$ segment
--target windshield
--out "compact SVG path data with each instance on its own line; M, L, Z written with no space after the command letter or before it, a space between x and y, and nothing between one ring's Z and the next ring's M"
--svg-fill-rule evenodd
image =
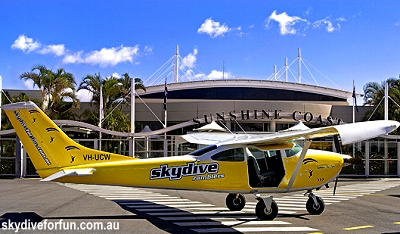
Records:
M217 146L215 145L212 145L208 146L204 148L199 149L188 154L194 156L199 156L211 151L217 149Z
M286 156L289 157L294 156L298 154L302 151L302 147L300 145L296 144L295 145L293 148L285 150Z

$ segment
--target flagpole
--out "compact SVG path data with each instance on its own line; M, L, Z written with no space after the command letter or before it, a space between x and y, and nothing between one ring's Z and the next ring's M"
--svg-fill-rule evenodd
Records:
M352 95L353 99L353 106L352 111L353 111L352 115L353 119L352 119L354 124L355 122L355 108L356 104L355 106L356 100L356 92L354 80L353 81L353 91ZM355 155L355 143L353 143L352 146L352 156L354 159ZM355 165L353 165L353 170L355 167Z
M2 104L2 78L0 75L0 107ZM0 110L0 131L1 129L1 123L2 125L1 118L1 107Z
M101 128L102 128L102 122L104 118L104 114L103 99L102 89L102 85L100 82L100 87L99 108L99 122L98 126ZM101 143L102 137L102 133L100 129L99 134L99 150L103 149L102 148L102 141Z
M352 108L353 112L353 123L355 123L355 104L356 100L355 102L356 98L356 94L354 80L353 81L353 110Z
M135 157L135 139L134 135L135 131L135 98L136 94L135 87L135 79L133 78L131 78L131 88L130 86L131 92L130 91L131 97L131 106L130 110L131 114L131 130L130 132L134 134L132 134L131 145L131 150L130 155L133 157Z
M167 84L167 76L165 79L164 96L164 128L168 127L167 126L167 97L168 93ZM164 157L167 157L168 155L167 135L165 131L164 136Z

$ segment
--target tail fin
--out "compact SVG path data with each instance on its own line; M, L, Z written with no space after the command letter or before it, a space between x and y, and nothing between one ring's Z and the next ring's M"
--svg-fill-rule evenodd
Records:
M41 177L48 176L47 169L51 169L103 162L108 162L124 160L132 160L133 158L92 149L83 146L77 143L66 135L42 110L38 108L36 104L32 102L22 102L5 105L1 107L7 115L36 169Z

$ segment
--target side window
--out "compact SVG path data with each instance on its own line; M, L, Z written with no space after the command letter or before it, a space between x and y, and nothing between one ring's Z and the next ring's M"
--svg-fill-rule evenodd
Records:
M231 149L223 151L220 152L212 156L211 155L211 159L218 161L244 161L244 152L243 148L234 148L236 149Z
M269 158L270 157L274 157L278 155L280 153L279 150L270 150L272 151L268 151Z

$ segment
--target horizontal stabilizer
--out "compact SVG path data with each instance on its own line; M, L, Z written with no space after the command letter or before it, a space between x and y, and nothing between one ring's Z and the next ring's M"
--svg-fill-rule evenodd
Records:
M57 172L41 180L42 181L51 181L67 176L86 176L91 175L97 170L93 168L86 168L84 169L65 169Z

